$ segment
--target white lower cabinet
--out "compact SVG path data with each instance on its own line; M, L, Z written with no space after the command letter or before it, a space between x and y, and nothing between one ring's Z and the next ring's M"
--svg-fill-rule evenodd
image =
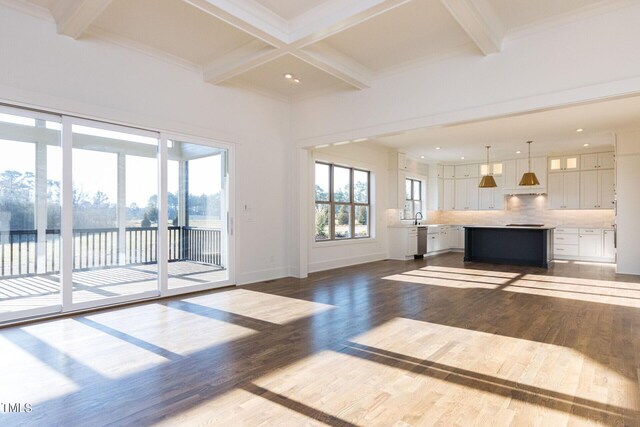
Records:
M615 230L603 230L603 257L611 260L615 260L616 254L615 243L616 245L615 238Z
M614 234L614 230L594 228L565 228L559 227L554 230L554 258L560 259L611 262L615 261Z
M418 227L388 227L389 243L389 255L391 259L403 260L412 258L418 251Z
M597 234L580 234L579 256L583 258L597 258L602 256L602 236L601 232Z

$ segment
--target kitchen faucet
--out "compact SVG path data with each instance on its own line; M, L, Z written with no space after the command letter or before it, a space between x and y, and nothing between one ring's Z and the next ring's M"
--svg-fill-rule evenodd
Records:
M414 225L418 225L418 215L420 215L420 220L423 220L423 214L420 212L416 212L414 220Z

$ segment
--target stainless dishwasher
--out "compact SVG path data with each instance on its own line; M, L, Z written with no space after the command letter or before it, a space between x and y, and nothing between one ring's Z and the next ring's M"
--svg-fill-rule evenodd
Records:
M429 227L419 227L418 230L418 238L417 251L417 255L425 255L427 252L428 229L428 228Z

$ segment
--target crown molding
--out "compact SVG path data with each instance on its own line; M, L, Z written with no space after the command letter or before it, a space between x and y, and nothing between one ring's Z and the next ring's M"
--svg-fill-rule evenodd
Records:
M505 40L514 40L550 30L556 27L567 25L576 22L612 12L627 7L634 6L638 6L638 0L604 0L597 3L567 12L563 14L546 18L518 27L512 28L507 30L505 36Z
M190 71L195 72L201 75L202 71L201 65L168 53L160 49L157 49L123 36L114 33L97 26L94 26L87 30L85 34L106 42L108 42L135 52L141 53L152 58L177 66Z
M34 4L25 0L0 0L0 5L7 7L31 16L51 22L55 22L53 15L50 10L45 7Z

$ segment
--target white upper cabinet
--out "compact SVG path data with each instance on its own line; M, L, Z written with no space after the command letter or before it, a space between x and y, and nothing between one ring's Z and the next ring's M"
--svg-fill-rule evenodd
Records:
M479 169L477 164L471 164L467 165L455 165L455 178L459 179L479 177L478 176Z
M580 208L580 172L565 172L561 173L549 174L548 181L548 209L576 209Z
M576 171L580 169L580 155L571 155L569 156L556 156L548 158L548 172L550 173L554 172L571 171Z
M516 187L518 183L516 180L516 172L517 174L516 166L517 160L508 160L503 162L503 170L504 188L508 189L512 189Z
M614 169L614 152L606 152L604 153L596 153L584 154L580 156L580 164L581 170Z
M479 178L475 178L455 179L455 210L478 210L479 204Z
M599 203L599 207L605 209L613 209L615 202L615 172L612 168L607 170L598 170L598 181Z
M535 157L531 159L531 171L535 173L541 185L528 187L519 187L519 183L524 173L529 172L529 162L527 158L513 160L509 160L502 162L502 166L504 182L503 188L505 194L528 192L542 192L547 186L547 159L544 157Z
M488 165L486 164L481 164L480 167L480 177L488 175L490 173L495 176L499 176L503 174L503 165L502 161L497 163L492 163Z
M439 164L437 166L437 178L444 178L444 166Z
M455 188L454 184L455 180L453 179L443 179L443 210L453 210L455 207Z
M407 170L408 166L407 157L405 153L398 152L397 157L398 163L397 167L401 170Z
M610 169L605 170L597 170L583 171L580 173L581 177L580 189L581 187L580 207L584 209L614 209L615 181L615 175L614 170Z
M598 167L598 154L596 153L592 153L590 154L584 154L580 156L581 158L581 169L584 170L590 170L597 169Z
M598 153L598 168L601 169L614 169L615 165L615 156L614 152L609 152L605 153Z
M479 196L479 210L497 210L504 209L505 204L504 199L504 192L503 187L504 181L503 177L499 176L494 177L497 187L491 188L478 188Z
M584 209L591 209L598 208L600 200L598 193L598 173L597 169L592 171L585 171L581 172L581 196L580 207Z
M455 166L453 165L444 165L443 168L444 178L447 179L451 179L455 178Z

